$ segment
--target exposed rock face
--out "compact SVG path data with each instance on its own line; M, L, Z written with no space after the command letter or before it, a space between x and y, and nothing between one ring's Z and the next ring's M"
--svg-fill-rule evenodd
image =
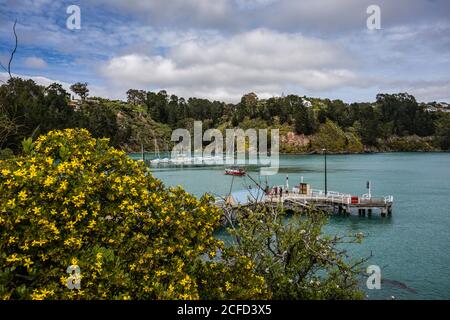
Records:
M304 134L299 135L294 132L289 132L285 135L280 137L280 141L281 143L286 144L293 147L302 147L306 146L310 143L310 139L308 136L302 135Z

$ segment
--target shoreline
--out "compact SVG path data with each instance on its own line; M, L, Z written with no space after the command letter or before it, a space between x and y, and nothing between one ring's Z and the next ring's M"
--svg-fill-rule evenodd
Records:
M412 151L410 150L406 151L402 150L392 150L388 151L374 151L352 152L335 152L327 151L327 155L354 155L373 154L377 154L398 153L450 153L450 150L434 150L430 151L424 150L416 150ZM279 152L279 155L322 155L322 152L313 151L311 152L291 152L287 153L283 152ZM128 154L141 154L141 151L124 151ZM156 153L153 151L145 151L145 155L146 154ZM170 151L165 151L169 154L170 154ZM159 153L165 153L164 151Z

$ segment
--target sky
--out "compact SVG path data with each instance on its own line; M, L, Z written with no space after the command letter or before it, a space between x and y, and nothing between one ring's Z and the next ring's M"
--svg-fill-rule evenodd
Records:
M14 43L12 25L17 18L18 49L12 65L14 75L33 79L40 84L61 83L67 88L77 81L89 83L90 95L124 100L129 88L155 91L163 90L186 98L199 97L236 103L244 93L254 92L261 98L292 94L343 100L347 102L374 101L378 93L408 92L416 97L418 101L450 101L450 0L226 0L91 0L87 1L19 0L0 0L0 62L6 66ZM68 29L66 23L69 16L67 9L71 4L80 7L80 29ZM366 9L372 4L380 8L380 29L369 30L367 21L373 14ZM0 80L6 80L8 75L0 69Z

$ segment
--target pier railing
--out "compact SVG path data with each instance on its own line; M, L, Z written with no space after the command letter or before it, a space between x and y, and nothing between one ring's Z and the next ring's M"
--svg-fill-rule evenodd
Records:
M300 193L299 188L293 188L293 189L283 193L282 195L278 194L271 194L267 196L269 201L274 201L278 202L288 200L297 200L315 202L325 202L337 204L350 205L352 204L357 205L361 205L365 204L369 205L380 204L393 204L393 197L392 195L381 197L372 197L367 194L356 198L356 202L352 202L352 198L355 199L355 197L350 194L333 191L325 191L317 189L311 189L309 193L305 194Z
M327 205L341 205L349 207L352 206L360 206L378 207L392 205L393 201L393 196L373 197L367 194L357 197L350 194L342 193L334 191L329 191L325 193L324 190L312 189L306 194L301 193L296 187L286 192L285 186L279 186L278 190L284 188L282 193L278 192L274 192L275 188L269 193L257 199L249 196L249 200L244 202L247 204L256 202L267 203L282 203L286 201L294 201L301 202L305 204L312 203ZM222 206L226 204L228 200L222 199L217 199L216 205Z

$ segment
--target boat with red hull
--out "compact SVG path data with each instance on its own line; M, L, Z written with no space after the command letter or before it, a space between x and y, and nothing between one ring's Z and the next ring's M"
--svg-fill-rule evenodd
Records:
M229 168L225 169L225 175L242 176L244 176L246 173L244 169L242 168Z

